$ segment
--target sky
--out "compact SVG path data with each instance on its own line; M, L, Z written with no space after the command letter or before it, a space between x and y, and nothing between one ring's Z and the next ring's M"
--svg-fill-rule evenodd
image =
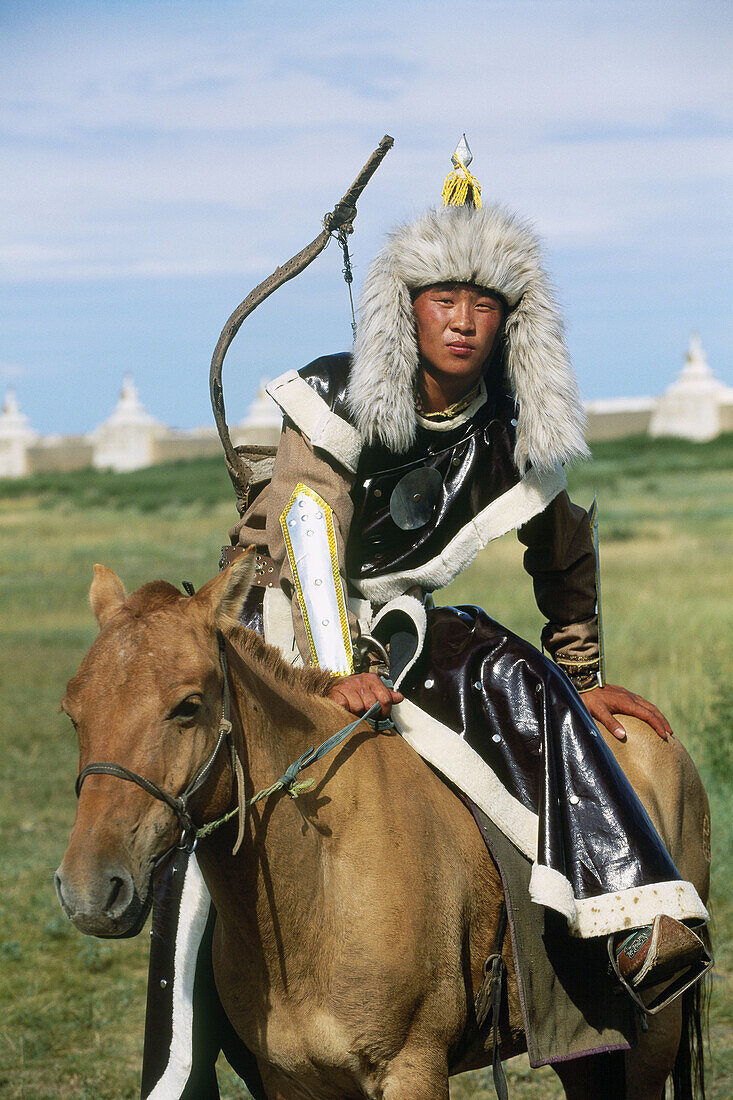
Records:
M132 371L146 409L169 426L209 424L208 371L212 350L230 313L253 287L318 234L322 216L334 206L385 132L396 144L360 199L351 245L356 291L388 228L437 203L455 144L466 131L485 202L500 202L529 219L544 239L548 266L565 314L571 352L585 398L659 394L678 374L691 333L698 332L716 375L733 384L733 298L732 5L726 0L391 0L195 0L15 0L0 7L0 387L12 386L33 427L43 434L88 432L111 412L125 372ZM263 375L271 377L351 344L350 315L340 253L334 243L306 272L282 288L244 324L224 364L224 387L230 424L242 419Z

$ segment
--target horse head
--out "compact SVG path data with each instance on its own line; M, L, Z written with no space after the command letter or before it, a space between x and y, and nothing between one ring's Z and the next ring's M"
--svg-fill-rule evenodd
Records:
M252 552L240 558L189 598L162 580L146 584L127 597L120 579L108 568L96 565L89 598L100 628L96 639L69 684L61 704L77 731L79 746L78 806L69 844L55 878L57 894L64 911L83 933L106 937L130 936L139 933L151 905L153 871L181 839L181 816L166 800L137 782L140 778L174 800L187 790L215 748L223 722L224 676L217 637L235 622L253 577L255 557ZM191 814L211 817L224 812L233 798L232 775L227 752L219 752L197 791L191 794ZM97 762L114 765L100 774Z

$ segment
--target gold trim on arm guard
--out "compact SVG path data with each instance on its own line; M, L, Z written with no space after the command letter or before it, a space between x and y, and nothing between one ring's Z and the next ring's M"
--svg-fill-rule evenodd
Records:
M281 526L294 583L297 593L313 663L338 675L350 675L354 672L353 653L344 591L340 572L332 509L313 489L299 482L280 518Z
M581 694L603 685L601 678L600 663L599 658L585 658L564 659L556 654L555 661L563 670L577 691Z

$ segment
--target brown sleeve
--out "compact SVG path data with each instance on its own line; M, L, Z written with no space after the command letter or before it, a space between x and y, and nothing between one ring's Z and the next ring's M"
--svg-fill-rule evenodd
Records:
M542 632L542 646L568 674L576 687L582 690L590 686L597 686L600 657L598 630L595 555L588 516L584 510L570 501L567 492L561 492L541 513L517 531L519 539L527 548L524 555L524 567L532 577L537 605L548 621Z
M298 484L303 483L316 492L332 508L338 558L344 591L347 591L344 569L344 550L353 514L353 507L350 492L354 476L323 452L314 450L307 438L285 418L271 482L239 524L230 533L242 546L254 543L265 545L279 573L281 586L291 601L296 642L305 664L312 664L312 657L279 519ZM349 612L352 639L356 637L357 625L355 617Z

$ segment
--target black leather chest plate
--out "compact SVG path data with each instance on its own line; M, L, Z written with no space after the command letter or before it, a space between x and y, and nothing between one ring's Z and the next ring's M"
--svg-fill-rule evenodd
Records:
M346 393L351 365L351 354L344 352L321 357L300 370L299 374L322 399L335 414L350 422L349 415L346 406Z
M406 456L394 456L382 448L366 448L362 455L352 495L355 511L346 553L347 573L356 580L419 567L440 554L454 536L480 512L520 480L513 458L515 432L511 420L514 416L514 401L503 397L496 401L487 401L470 420L450 431L436 431L419 427L417 442ZM390 504L412 482L405 476L426 467L436 471L440 478L427 518L421 525L406 529L395 522Z

